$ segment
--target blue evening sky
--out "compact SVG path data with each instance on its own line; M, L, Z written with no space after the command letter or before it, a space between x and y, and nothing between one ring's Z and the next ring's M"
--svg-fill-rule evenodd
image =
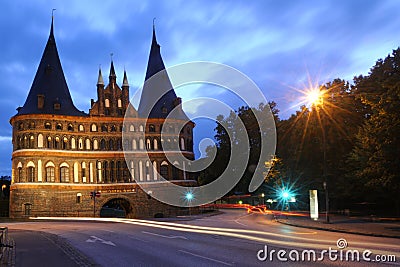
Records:
M62 65L73 100L78 109L88 112L91 97L96 99L96 85L98 69L100 64L106 83L110 64L110 53L112 53L117 75L117 82L122 85L123 69L127 71L132 94L143 84L151 40L153 18L156 17L157 39L161 46L162 56L167 67L191 61L210 61L226 64L241 71L256 83L267 99L277 102L281 117L286 118L298 108L300 93L295 89L304 89L310 78L313 82L324 83L338 77L351 81L354 76L367 73L379 58L384 58L400 45L400 1L338 0L271 1L267 0L243 1L185 1L181 0L157 1L104 0L100 1L29 1L1 1L0 32L0 88L2 95L0 99L0 175L10 175L12 150L11 142L12 132L9 120L16 112L16 108L23 105L30 88L49 34L52 8L56 8L54 23L56 41ZM236 102L221 88L214 86L190 86L177 89L177 94L185 101L195 97L215 97L230 104L235 108ZM203 137L213 137L213 123L199 121L195 133L196 145ZM185 107L188 113L194 113L202 108L194 105Z

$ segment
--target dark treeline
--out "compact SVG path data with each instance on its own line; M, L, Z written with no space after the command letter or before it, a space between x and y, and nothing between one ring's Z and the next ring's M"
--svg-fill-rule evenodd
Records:
M298 208L306 208L308 204L308 190L318 188L320 200L324 198L324 182L327 182L332 210L354 209L378 215L385 214L399 216L400 211L400 49L396 49L383 60L378 60L367 75L355 77L352 84L341 79L336 79L319 87L323 93L323 103L309 107L303 106L287 119L281 119L275 102L268 103L275 118L277 133L277 145L276 156L271 170L265 177L265 182L256 193L264 192L267 198L274 198L274 189L286 185L296 191ZM225 117L221 115L217 118L218 124L216 128L217 155L213 163L199 175L199 184L210 183L221 174L229 159L231 146L241 140L230 140L224 127L235 128L238 119L242 119L249 136L251 156L246 170L241 180L229 194L240 193L248 193L248 186L259 158L259 148L260 133L254 113L267 112L267 107L261 105L254 109L243 107ZM320 201L322 207L324 202Z

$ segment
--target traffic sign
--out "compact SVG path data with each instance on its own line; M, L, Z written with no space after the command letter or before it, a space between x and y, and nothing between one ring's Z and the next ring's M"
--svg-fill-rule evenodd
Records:
M96 197L100 197L101 196L101 192L99 191L92 191L91 193L90 191L90 196L91 198Z

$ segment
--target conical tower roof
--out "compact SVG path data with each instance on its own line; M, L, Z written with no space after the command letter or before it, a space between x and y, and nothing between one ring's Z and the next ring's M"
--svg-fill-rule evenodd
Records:
M153 34L145 80L138 109L139 116L150 118L166 118L170 112L174 109L176 105L177 97L167 73L160 51L160 45L157 43L155 29L153 24ZM188 117L182 111L178 113L179 119L188 120ZM159 72L162 71L162 73L154 77L157 78L150 79Z
M52 18L50 34L44 51L32 85L24 105L18 109L18 115L27 114L52 114L78 116L86 115L85 113L79 110L74 106L65 78L59 57L53 31L53 18Z

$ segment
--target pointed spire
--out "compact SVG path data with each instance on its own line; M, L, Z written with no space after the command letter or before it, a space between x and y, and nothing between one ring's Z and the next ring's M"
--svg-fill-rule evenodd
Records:
M111 61L110 72L109 76L110 82L112 79L116 80L116 76L114 66L112 58Z
M97 85L104 85L104 83L102 75L101 69L99 66L99 71Z
M153 33L152 40L148 62L145 80L138 109L138 112L140 116L148 118L166 118L171 111L175 108L177 102L177 97L174 90L165 67L163 60L161 56L160 47L156 39L155 26L153 20ZM186 115L182 112L182 115L178 118L188 120ZM161 72L156 78L150 80L151 76Z
M54 18L52 17L50 32L48 40L46 45L29 93L23 107L18 110L18 115L25 114L57 114L64 115L81 116L86 114L77 109L74 105L67 85L60 60L58 53L54 36ZM38 103L39 98L41 99L41 103L39 107Z
M55 40L54 37L54 32L53 30L54 26L53 28L54 20L54 11L57 9L52 9L52 19L51 24L50 35L49 40L51 37L53 41Z
M146 74L145 81L158 72L164 70L165 66L160 52L160 46L157 42L154 21L153 19L153 30L151 47L150 52L147 69Z
M128 80L127 77L126 70L124 70L123 84L122 87L126 87L129 86Z
M155 45L159 46L158 42L157 44L155 29L155 18L153 18L153 29L152 42L152 46Z

